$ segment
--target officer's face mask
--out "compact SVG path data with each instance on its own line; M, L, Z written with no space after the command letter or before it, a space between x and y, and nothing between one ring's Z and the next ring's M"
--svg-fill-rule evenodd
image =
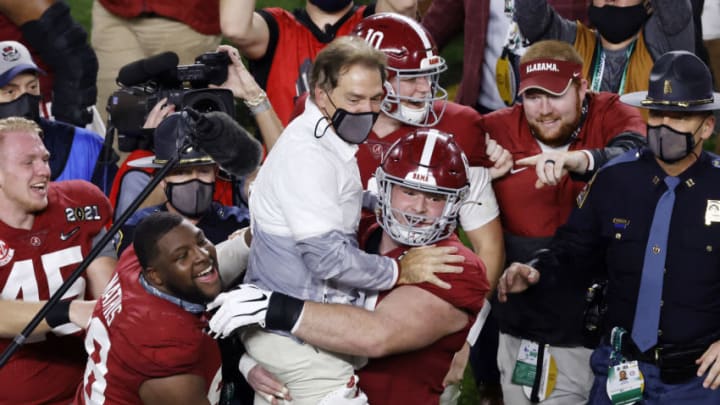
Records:
M352 144L361 144L367 139L378 116L377 112L352 113L342 108L337 108L328 95L328 100L336 109L331 119L332 126L339 137L345 141Z
M606 40L615 44L620 43L628 39L637 33L643 25L648 17L647 10L643 4L626 7L619 7L606 5L602 7L597 7L591 4L588 10L588 17L590 22Z
M310 0L310 4L311 3L326 12L331 13L339 11L346 7L346 6L352 2L352 0Z
M23 117L37 122L39 119L39 106L41 101L41 97L37 95L33 95L29 93L26 93L12 101L4 103L0 103L0 118L15 117Z
M187 217L195 219L200 217L207 212L212 202L215 183L204 182L198 179L193 179L184 182L176 183L167 183L165 191L166 196L169 202L178 212Z
M648 145L656 157L667 163L674 163L688 156L693 150L696 145L694 140L694 136L704 123L704 120L694 132L680 132L666 125L661 125L657 126L647 125L647 135Z

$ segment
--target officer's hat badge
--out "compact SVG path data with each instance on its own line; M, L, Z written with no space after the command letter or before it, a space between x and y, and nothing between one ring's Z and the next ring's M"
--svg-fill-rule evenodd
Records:
M671 81L670 80L666 80L664 81L663 92L665 94L671 94L673 90L672 89Z

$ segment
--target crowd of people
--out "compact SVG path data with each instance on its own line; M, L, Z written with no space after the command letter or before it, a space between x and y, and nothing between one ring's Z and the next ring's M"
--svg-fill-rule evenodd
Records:
M713 298L720 287L720 191L711 180L720 175L720 157L711 152L720 103L718 92L720 9L710 0L378 0L369 4L346 0L307 0L301 9L259 8L253 0L95 0L92 7L92 42L63 1L43 0L23 3L0 1L0 335L0 397L0 404L168 404L279 405L456 404L466 368L471 370L482 404L717 404L720 397L720 302ZM443 87L448 65L439 50L461 32L465 51L461 83ZM204 63L202 78L176 79L194 63Z

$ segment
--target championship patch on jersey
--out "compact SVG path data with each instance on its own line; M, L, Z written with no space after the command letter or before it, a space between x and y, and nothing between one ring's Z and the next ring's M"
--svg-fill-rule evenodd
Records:
M713 159L711 163L713 167L718 168L720 168L720 159Z
M14 255L14 249L10 248L4 240L0 240L0 266L3 266L9 263L13 259Z
M87 205L89 206L75 207L69 207L65 208L66 219L68 222L89 221L98 221L102 220L99 210L98 205Z

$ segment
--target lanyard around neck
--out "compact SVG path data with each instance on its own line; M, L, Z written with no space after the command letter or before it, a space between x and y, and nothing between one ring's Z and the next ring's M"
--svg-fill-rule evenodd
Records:
M591 90L598 93L601 89L606 60L606 54L603 48L599 36L596 40L596 55L591 84ZM617 94L621 95L624 93L627 76L627 73L630 62L630 58L634 50L637 39L635 39L626 49L626 60L621 79L620 84L616 92Z

